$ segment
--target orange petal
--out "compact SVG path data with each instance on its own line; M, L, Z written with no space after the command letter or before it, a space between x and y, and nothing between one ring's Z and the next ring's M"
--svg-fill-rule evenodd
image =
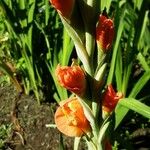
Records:
M65 102L61 103L61 104L60 108L59 106L55 114L55 121L56 125L60 132L61 132L68 136L75 137L79 137L83 135L84 133L89 132L90 128L90 125L84 114L83 109L81 105L77 99L77 98L73 97L75 98L71 98L67 100L66 99L66 104Z
M60 14L65 17L68 18L71 16L74 6L74 4L75 0L50 0L51 3Z
M86 87L86 81L84 71L80 68L82 67L76 66L70 66L72 67L66 66L62 66L58 65L56 69L56 76L60 85L64 87L72 92L73 92L78 95L83 95L85 91Z
M120 92L118 92L116 93L113 88L112 85L108 85L108 86L104 94L103 99L102 105L103 109L103 111L110 112L114 110L119 100L119 99L123 98L123 94Z
M98 48L99 46L102 51L103 49L103 52L107 52L110 48L111 47L114 36L114 25L112 20L107 18L106 16L102 15L99 16L99 21L97 26L96 29L96 40L98 44Z

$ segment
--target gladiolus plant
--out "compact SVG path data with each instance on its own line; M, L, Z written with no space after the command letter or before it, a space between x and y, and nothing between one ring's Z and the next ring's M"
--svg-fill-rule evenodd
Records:
M108 17L106 11L100 10L98 6L100 5L101 1L99 0L91 0L87 1L81 0L80 1L70 0L65 1L59 0L50 0L51 4L58 12L64 27L74 43L77 56L78 63L72 62L72 66L64 66L61 64L57 65L55 72L55 79L58 81L57 84L71 92L68 97L67 100L60 102L55 114L55 123L59 131L68 136L83 138L86 142L89 150L111 150L114 143L112 143L111 138L113 132L118 126L127 113L129 109L133 110L149 118L150 118L149 107L135 99L137 94L141 89L141 85L139 89L138 84L144 85L143 81L148 80L147 73L131 91L132 92L127 91L128 84L131 71L131 63L124 63L121 51L120 53L121 45L119 48L120 36L120 32L123 27L120 25L116 27L114 19L112 17ZM141 107L147 111L141 111ZM112 132L110 135L110 128ZM101 14L100 11L104 11ZM117 40L113 42L116 38Z

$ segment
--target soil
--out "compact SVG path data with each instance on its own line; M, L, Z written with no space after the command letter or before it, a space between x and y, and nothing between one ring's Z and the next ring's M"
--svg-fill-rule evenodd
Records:
M14 86L6 85L8 86L0 87L0 125L5 124L12 124L12 128L11 133L5 143L5 146L4 150L56 150L59 148L59 144L60 134L56 128L54 128L46 127L47 124L54 124L54 118L53 120L54 112L57 104L51 103L52 104L46 103L39 105L34 97L35 96L19 95L13 87ZM74 139L63 136L65 145L65 149L70 150L72 149L73 141L73 140Z

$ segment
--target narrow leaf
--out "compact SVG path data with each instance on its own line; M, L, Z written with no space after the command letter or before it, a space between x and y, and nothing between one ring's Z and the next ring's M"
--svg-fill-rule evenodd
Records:
M83 108L84 112L85 115L87 119L90 123L92 127L95 126L95 121L94 116L91 109L90 108L80 97L78 97L79 101L81 104Z
M124 27L124 22L123 21L124 17L124 13L121 19L120 18L120 23L118 29L116 37L117 37L116 40L114 47L113 52L111 63L110 69L107 80L107 84L111 84L112 82L112 81L114 74L115 65L117 53L121 38Z
M131 92L129 96L131 98L135 98L137 95L141 90L150 78L150 71L146 72L145 72L142 77L138 80ZM115 118L116 116L115 128L117 128L125 116L128 112L129 109L125 107L124 107L121 105L117 105L116 109L115 110L115 115L116 113Z
M74 45L70 37L66 31L64 27L63 36L63 40L64 38L63 43L63 51L62 49L63 53L63 55L62 53L63 57L61 56L60 62L62 59L62 63L60 64L64 65L68 65L70 58Z
M148 81L149 79L150 81L150 70L146 72L143 74L143 75L137 82L129 95L129 97L135 98L136 96L141 90Z
M119 105L121 105L138 113L144 116L145 117L150 119L150 107L142 103L135 99L131 98L126 98L121 100L120 100L118 104Z
M139 55L138 53L137 58L140 62L140 63L145 71L148 71L150 68L147 63L144 56L139 52Z
M76 32L72 27L64 18L60 16L65 28L66 28L66 30L72 39L75 45L77 54L78 54L78 56L82 62L86 71L90 74L91 74L90 68L90 64L88 54L86 50L85 46L84 46L80 36L79 33Z
M122 83L122 73L123 71L122 64L123 66L122 61L122 53L120 48L118 51L116 63L115 75L116 79L117 87L117 91L121 91Z

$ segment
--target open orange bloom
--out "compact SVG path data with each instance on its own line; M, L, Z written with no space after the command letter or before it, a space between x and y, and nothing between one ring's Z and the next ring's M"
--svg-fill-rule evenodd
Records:
M98 46L103 52L107 52L110 48L111 47L114 36L114 25L112 20L107 18L105 15L101 15L99 16L99 20L96 30L96 40L98 44Z
M51 3L60 14L65 17L68 18L71 16L74 6L74 1L76 0L50 0Z
M72 66L70 67L66 66L62 66L62 68L59 64L56 69L56 75L61 86L62 86L78 95L83 95L85 91L86 87L86 83L85 74L83 70L82 70L80 66Z
M119 99L123 98L123 94L120 92L118 92L116 93L113 88L112 85L108 85L108 86L105 93L104 94L102 104L103 110L107 112L110 112L114 110L119 100Z
M84 113L83 109L81 105L76 97L74 97L67 100L61 102L60 105L57 110L55 114L55 123L60 132L61 132L68 136L75 137L79 137L86 133L90 131L90 125L84 114Z

